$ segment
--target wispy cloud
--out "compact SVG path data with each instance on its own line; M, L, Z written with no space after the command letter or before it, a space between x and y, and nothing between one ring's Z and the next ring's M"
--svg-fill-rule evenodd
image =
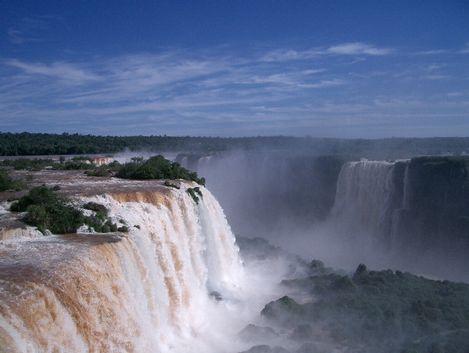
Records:
M391 54L393 50L389 48L380 48L370 45L364 43L356 42L352 43L346 43L333 46L329 47L327 50L328 53L343 55L364 55L379 56Z
M360 56L358 55L367 56L381 56L391 54L394 50L390 48L383 48L360 42L352 42L350 43L343 43L328 47L318 47L304 50L282 49L273 50L265 54L262 58L263 61L272 62L292 61L299 60L307 60L326 55L351 55Z
M230 131L225 134L284 133L306 134L307 130L322 126L332 132L346 122L350 126L384 123L386 119L399 119L428 116L447 115L458 119L469 111L469 104L462 104L466 96L458 96L450 92L466 91L463 81L450 85L452 66L434 58L422 56L404 65L391 64L382 57L388 54L400 52L355 42L306 50L267 49L244 53L226 50L222 53L216 51L190 52L186 50L169 50L155 54L145 53L76 61L33 62L19 59L0 60L0 129L44 129L57 126L73 131L90 132L92 126L95 132L118 133L174 133L217 134L221 131ZM349 66L350 56L367 59Z
M432 49L430 50L418 51L414 53L410 54L413 55L424 55L422 56L429 55L438 55L451 53L451 51L446 49Z
M444 80L450 78L448 75L438 74L430 74L426 75L423 75L422 78L428 80Z
M464 46L462 48L458 49L435 49L422 51L418 51L412 54L417 55L432 55L453 54L469 54L469 42L466 42Z
M71 83L81 83L92 80L98 80L99 76L84 69L82 69L73 64L57 62L51 64L33 63L29 63L14 59L4 62L9 66L17 68L27 74L34 75L39 75L46 76L62 80Z
M19 20L15 25L8 28L6 33L8 38L11 43L19 45L21 44L35 42L42 42L46 40L46 33L50 26L52 22L57 22L61 18L54 16L49 16L45 15L43 16L29 17L25 17Z
M262 61L271 62L293 61L296 60L305 60L313 58L318 56L324 54L324 50L314 49L304 50L282 49L278 49L269 52L260 58Z
M21 44L26 42L29 41L38 41L41 39L29 36L25 36L23 32L13 27L12 27L7 30L7 35L11 43L17 44Z

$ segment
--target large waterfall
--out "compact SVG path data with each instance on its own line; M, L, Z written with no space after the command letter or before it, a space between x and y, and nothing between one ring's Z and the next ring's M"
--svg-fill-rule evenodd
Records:
M197 204L186 192L187 185L181 182L181 190L168 188L164 191L117 191L97 196L82 197L80 201L92 201L104 204L115 221L123 220L131 228L127 236L93 234L40 237L35 239L11 239L0 243L0 352L227 352L237 348L233 340L226 346L226 338L241 329L243 312L239 302L251 294L245 284L246 276L233 235L220 206L207 189L201 187L202 196Z
M354 262L358 258L369 263L385 267L391 266L442 277L467 280L467 259L469 226L467 211L469 203L467 171L463 161L444 157L422 157L409 160L392 162L382 161L366 161L348 162L343 166L339 176L335 201L327 225L329 233L345 251L340 254L342 258L349 256Z
M335 202L331 213L333 218L341 229L350 233L366 233L370 235L379 236L389 233L392 227L392 219L394 210L400 206L399 188L396 184L396 163L383 161L374 161L362 160L364 161L349 162L344 165L339 175Z

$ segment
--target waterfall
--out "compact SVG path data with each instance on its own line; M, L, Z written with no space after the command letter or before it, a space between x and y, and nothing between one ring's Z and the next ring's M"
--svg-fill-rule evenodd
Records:
M86 234L42 237L20 241L14 240L0 242L0 352L223 352L231 350L222 339L231 330L239 330L228 325L228 317L240 315L234 305L245 293L245 274L232 233L219 204L206 188L201 187L202 195L198 204L185 191L190 184L181 183L181 189L168 188L151 191L117 191L90 197L81 197L80 202L94 201L106 205L114 222L125 222L130 229L127 235ZM216 291L216 298L210 294Z
M395 175L396 163L383 161L373 161L364 160L355 162L349 162L344 165L339 175L335 201L331 213L333 221L344 231L356 235L359 233L365 233L374 236L381 236L390 231L392 224L392 215L395 208L400 203Z

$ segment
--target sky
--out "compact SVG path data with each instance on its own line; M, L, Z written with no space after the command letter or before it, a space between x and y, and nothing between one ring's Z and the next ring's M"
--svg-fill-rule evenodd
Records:
M469 136L469 1L444 0L320 1L284 0L114 1L42 1L0 0L0 131L65 132L105 135L163 135L230 136L283 135L323 137L370 138L401 136Z

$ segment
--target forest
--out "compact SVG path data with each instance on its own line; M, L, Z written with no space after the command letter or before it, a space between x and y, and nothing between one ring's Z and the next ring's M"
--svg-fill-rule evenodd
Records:
M106 136L71 134L67 133L59 134L33 133L0 133L0 156L47 155L98 154L115 153L125 151L154 151L159 152L170 151L213 152L231 150L292 150L309 154L322 155L332 155L343 154L369 158L405 158L418 155L454 155L469 154L469 138L465 137L403 138L369 139L350 139L303 137L273 136L238 137L210 137L151 135L153 136Z

